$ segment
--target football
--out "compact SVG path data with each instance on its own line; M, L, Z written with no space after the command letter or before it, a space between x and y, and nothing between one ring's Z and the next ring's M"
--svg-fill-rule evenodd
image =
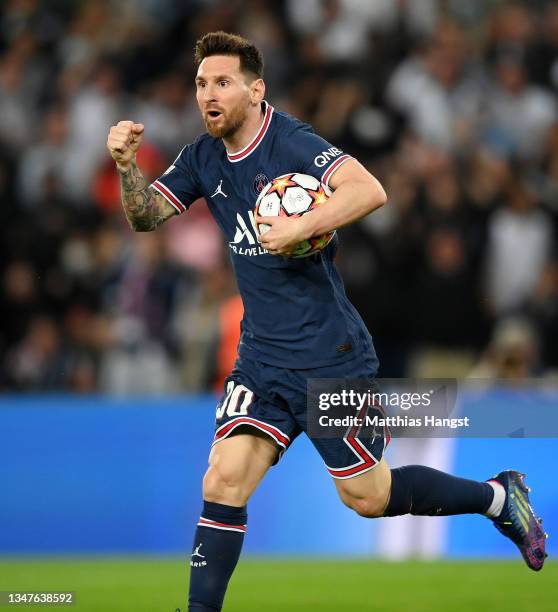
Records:
M274 179L265 186L260 193L256 202L255 213L261 217L272 216L281 216L298 217L310 211L324 203L331 195L331 190L317 179L309 175L298 173L292 173L280 176ZM335 232L333 231L301 242L293 252L292 257L298 258L307 257L324 249L331 241ZM269 225L259 223L259 234L263 234L270 229Z

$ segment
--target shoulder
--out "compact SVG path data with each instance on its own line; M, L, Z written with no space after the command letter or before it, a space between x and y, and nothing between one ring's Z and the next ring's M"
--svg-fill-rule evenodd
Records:
M204 164L208 158L213 158L216 152L223 149L222 140L213 138L209 134L205 133L195 138L193 142L184 146L175 160L187 164Z
M274 109L273 127L277 133L288 136L291 136L304 133L315 133L311 125L304 122L286 112Z
M287 113L280 111L276 111L276 118L277 126L275 130L276 135L279 140L281 148L287 151L297 159L306 160L308 156L314 157L316 153L322 150L328 143L319 136L310 124L306 123Z
M304 161L315 158L319 153L341 154L341 151L335 147L316 132L312 126L284 112L278 112L277 117L279 126L278 130L282 145L287 149L300 157Z

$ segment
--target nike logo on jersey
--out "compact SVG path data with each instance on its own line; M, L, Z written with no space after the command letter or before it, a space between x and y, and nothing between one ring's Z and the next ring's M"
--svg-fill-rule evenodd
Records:
M220 180L220 181L215 191L211 196L212 198L218 196L216 195L221 195L226 198L229 196L222 190L222 186L223 180Z

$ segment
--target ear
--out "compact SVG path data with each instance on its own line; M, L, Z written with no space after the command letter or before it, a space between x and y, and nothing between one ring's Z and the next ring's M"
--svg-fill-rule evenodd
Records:
M258 78L253 81L250 85L250 92L251 102L253 105L257 105L262 102L265 96L265 84L262 78Z

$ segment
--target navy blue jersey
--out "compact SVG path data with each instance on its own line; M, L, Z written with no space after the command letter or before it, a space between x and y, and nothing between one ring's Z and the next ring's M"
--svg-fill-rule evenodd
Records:
M152 186L182 214L199 197L205 198L211 212L227 240L245 312L241 327L239 355L276 366L305 369L330 365L350 359L360 354L377 362L371 338L361 318L346 296L342 282L333 262L337 238L321 253L302 259L288 259L270 254L257 242L253 210L258 194L267 182L280 175L297 172L311 175L327 184L336 169L351 158L314 133L311 127L263 102L264 119L256 137L243 149L233 154L226 151L223 141L204 134L182 150L173 164Z

